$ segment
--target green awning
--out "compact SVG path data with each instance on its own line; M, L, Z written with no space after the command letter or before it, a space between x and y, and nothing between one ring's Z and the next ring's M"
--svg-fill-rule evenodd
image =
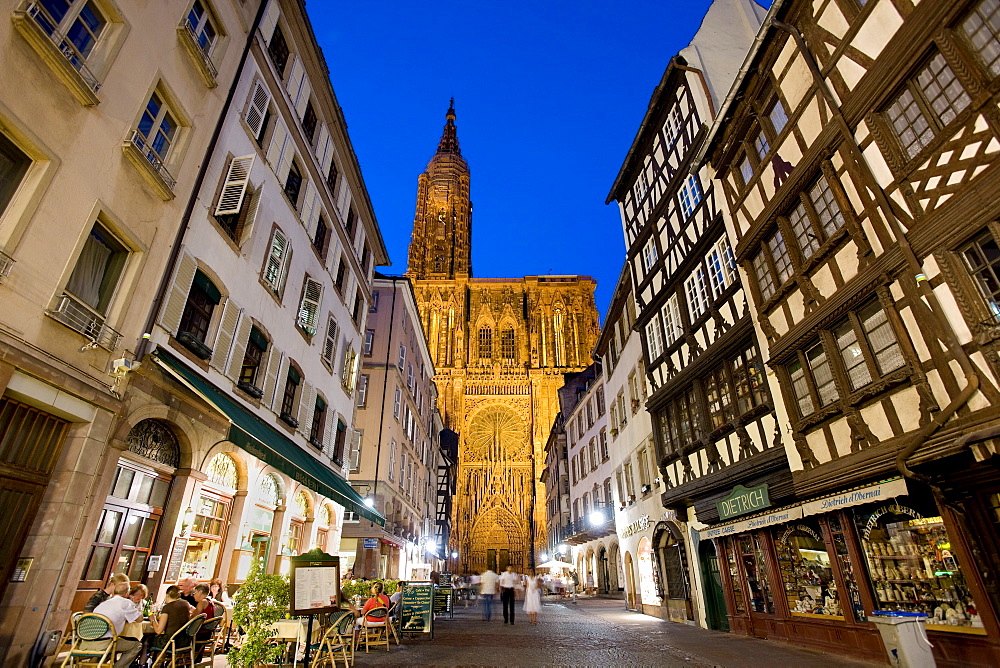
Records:
M296 481L380 526L385 526L385 518L368 506L350 484L326 465L313 457L292 441L243 407L234 399L192 370L165 349L159 348L152 355L153 359L168 372L214 407L231 421L228 440L254 456L286 474Z

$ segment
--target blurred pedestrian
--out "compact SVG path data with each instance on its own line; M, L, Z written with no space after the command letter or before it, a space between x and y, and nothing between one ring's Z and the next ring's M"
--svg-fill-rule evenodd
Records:
M515 594L516 588L520 581L519 576L515 573L512 565L508 565L507 569L501 575L498 582L501 593L501 600L503 608L504 623L514 625L515 611Z
M480 577L480 594L483 601L483 621L491 621L493 603L497 588L498 581L498 577L496 573L488 568Z
M537 615L541 608L541 592L543 584L542 578L534 574L527 579L525 591L525 597L524 610L529 616L529 625L537 625Z

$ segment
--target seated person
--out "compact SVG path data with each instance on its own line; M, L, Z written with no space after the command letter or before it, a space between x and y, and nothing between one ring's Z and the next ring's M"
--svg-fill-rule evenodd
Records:
M216 616L216 607L210 597L210 590L209 585L203 584L198 584L193 590L192 594L196 602L195 610L190 614L193 617L199 614L206 614L206 621ZM197 635L197 640L202 641L208 640L212 636L212 631L199 631Z
M390 600L383 592L383 586L381 582L374 582L371 586L370 590L371 596L364 605L356 622L356 635L362 624L362 620L366 620L370 622L383 622L384 618L378 617L374 617L368 614L372 610L376 608L383 607L388 608L390 604Z
M101 603L109 599L114 592L115 586L122 583L129 584L130 580L127 574L118 573L111 576L108 583L105 588L97 590L88 600L83 609L84 612L94 612L96 607Z
M113 632L120 636L126 624L141 619L142 613L127 596L129 592L129 586L126 582L117 584L113 590L113 595L98 605L93 612L107 617L113 625ZM141 643L137 640L119 637L116 647L120 657L114 664L114 668L127 668L138 655L142 647ZM112 642L110 632L101 639L92 641L81 641L80 649L91 650L103 650Z
M180 598L181 594L180 589L175 585L171 585L166 592L166 601L162 608L158 618L154 623L154 632L158 635L153 639L152 647L158 649L164 648L171 637L190 620L194 608L188 603ZM189 637L178 638L177 646L183 646L188 643Z
M143 584L138 584L129 589L128 597L136 608L137 610L142 611L148 594L148 588ZM137 640L141 641L143 638L142 621L141 616L137 620L126 623L124 630L120 632L120 637L132 640Z
M214 578L209 585L209 596L214 602L229 605L231 602L230 598L228 594L226 585L220 578Z
M396 592L393 593L389 598L391 604L390 607L391 618L395 620L399 615L401 607L401 603L403 595L403 591L408 583L400 581Z

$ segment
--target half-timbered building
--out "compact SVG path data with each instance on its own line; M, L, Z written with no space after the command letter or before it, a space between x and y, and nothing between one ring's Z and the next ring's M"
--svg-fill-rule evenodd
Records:
M651 394L645 404L653 419L657 462L664 489L661 498L670 518L653 537L655 555L677 555L671 563L655 565L665 580L659 586L673 620L695 620L698 599L716 602L707 624L714 628L727 628L721 605L722 593L719 577L697 578L708 591L692 592L693 560L703 559L710 574L719 572L711 541L698 545L692 529L719 521L716 503L738 483L747 486L768 485L773 498L789 497L793 491L784 452L776 438L776 424L748 309L734 261L716 190L704 170L691 169L692 158L705 137L717 107L734 79L764 12L757 4L743 0L716 0L690 45L670 60L607 200L619 203L628 251L627 258L637 306L635 326L641 334L644 361ZM616 417L612 412L611 425L614 433Z
M997 665L1000 635L996 614L998 561L997 524L1000 484L995 468L998 430L997 290L1000 123L1000 1L933 2L834 0L826 2L775 2L706 142L705 155L716 171L718 193L730 213L735 257L745 276L778 415L789 425L783 433L798 502L716 529L717 548L724 556L729 622L733 630L757 636L783 638L875 659L886 656L875 625L867 621L875 609L924 613L937 665Z

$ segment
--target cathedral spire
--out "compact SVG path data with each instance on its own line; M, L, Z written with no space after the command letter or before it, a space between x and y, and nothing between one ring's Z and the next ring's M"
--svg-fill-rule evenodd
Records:
M455 125L455 120L454 99L452 96L446 115L446 123L444 127L442 137L438 146L437 153L449 153L461 155L459 144L457 138L457 129Z

